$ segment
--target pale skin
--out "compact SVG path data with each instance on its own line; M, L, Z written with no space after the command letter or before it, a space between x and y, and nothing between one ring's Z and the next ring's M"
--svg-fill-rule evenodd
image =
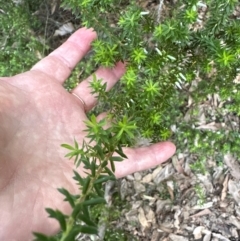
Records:
M48 207L61 210L66 213L70 213L71 209L63 200L63 196L55 188L63 187L76 194L78 193L78 188L72 178L74 166L73 161L63 157L68 151L59 146L63 143L73 144L74 137L80 144L83 140L85 135L84 130L85 126L83 121L87 119L82 103L73 95L67 92L62 86L74 67L90 49L90 44L96 37L96 33L91 29L82 28L77 31L60 47L38 63L29 71L12 77L0 78L0 240L15 241L25 241L32 240L32 231L42 232L46 234L55 234L59 229L58 223L49 218L44 209ZM175 153L175 146L170 142L162 142L146 147L132 149L128 148L123 149L128 159L116 165L116 176L120 178L134 172L144 170L160 164L170 158ZM103 79L107 84L107 90L111 89L125 72L125 64L117 63L113 69L99 68L95 73L98 79ZM91 110L98 101L90 92L89 86L90 76L72 91L82 98L86 104L86 111ZM77 170L82 174L82 168Z

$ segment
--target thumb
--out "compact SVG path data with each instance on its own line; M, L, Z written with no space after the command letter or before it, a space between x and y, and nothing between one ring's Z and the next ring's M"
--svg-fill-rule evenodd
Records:
M160 164L164 162L170 158L175 152L176 148L174 144L170 142L161 142L147 147L133 148L125 148L123 149L124 153L128 158L124 160L121 162L115 162L116 171L115 172L116 177L119 178L123 177L132 173L148 169Z

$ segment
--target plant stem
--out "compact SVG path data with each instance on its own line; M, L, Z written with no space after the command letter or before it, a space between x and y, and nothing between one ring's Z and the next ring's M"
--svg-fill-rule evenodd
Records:
M88 196L93 189L94 182L95 182L103 171L104 169L105 168L100 165L102 164L100 164L95 176L96 177L91 177L91 179L87 190L85 194L81 195L81 196L77 202L76 205L81 203L85 201L87 196ZM60 240L61 241L65 241L65 239L71 231L73 226L74 226L75 220L76 222L75 218L72 217L72 215L68 218L67 222L66 226L67 226L65 233L64 231ZM100 160L100 163L102 163L110 158L113 154L113 152L110 152L105 158L102 162Z

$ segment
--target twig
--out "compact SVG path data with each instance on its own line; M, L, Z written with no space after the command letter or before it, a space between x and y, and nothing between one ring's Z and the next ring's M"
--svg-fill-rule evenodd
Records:
M163 3L164 0L160 0L160 1L157 12L157 23L161 22L160 21L162 9Z

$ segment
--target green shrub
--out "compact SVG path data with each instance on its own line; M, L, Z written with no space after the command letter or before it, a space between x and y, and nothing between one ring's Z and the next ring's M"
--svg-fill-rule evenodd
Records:
M23 3L18 5L10 1L6 1L0 0L1 5L0 20L0 44L1 48L0 63L0 76L11 76L18 73L23 72L29 69L32 65L38 61L40 56L44 54L43 52L45 47L41 42L37 36L35 36L33 29L37 28L39 24L35 16L31 15L37 6L37 1L23 1Z
M193 100L193 107L206 100L208 96L217 93L225 104L217 110L216 122L221 122L227 114L240 115L240 94L238 82L233 81L240 72L239 62L240 50L240 30L239 19L233 12L239 4L237 0L226 1L222 0L216 1L210 0L204 3L194 0L187 1L181 0L170 6L169 12L164 12L160 9L154 14L140 8L135 1L116 1L112 0L100 1L90 1L64 0L62 5L69 8L79 16L85 26L92 27L98 32L98 38L93 44L94 53L88 60L88 65L94 67L86 72L86 76L100 65L112 67L117 61L126 60L128 65L126 74L114 89L108 93L108 103L107 110L117 118L124 114L133 118L136 122L140 136L157 141L172 139L178 145L178 151L188 149L199 157L213 155L221 153L232 152L239 155L240 136L235 129L229 130L222 128L218 131L199 130L195 129L198 119L198 110L192 113L189 121L184 121L182 108L186 108L186 101L190 95ZM201 80L193 91L189 90L193 81L197 79ZM95 110L95 114L107 109L106 106L100 105ZM176 125L177 132L172 133L171 125ZM193 144L198 137L198 144ZM124 107L120 103L126 103Z

